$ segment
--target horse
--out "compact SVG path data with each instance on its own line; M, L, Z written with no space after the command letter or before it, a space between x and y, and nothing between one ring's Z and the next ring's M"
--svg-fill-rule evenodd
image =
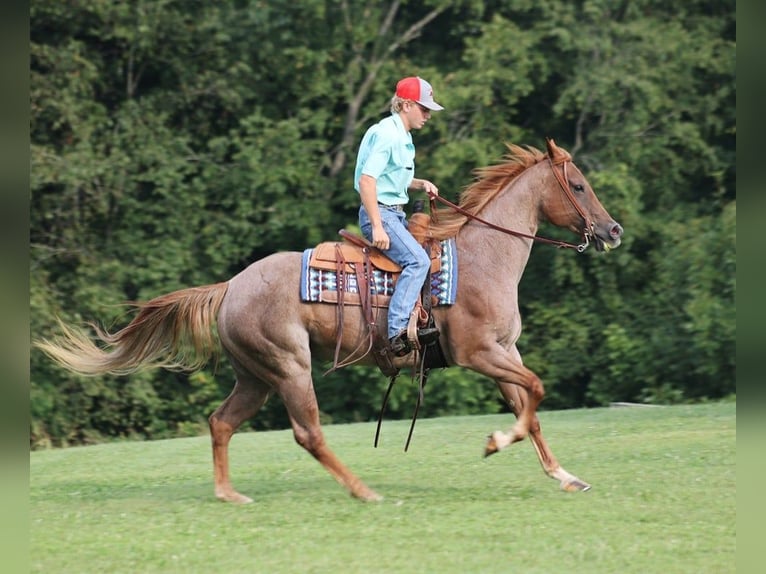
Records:
M320 423L319 410L312 379L312 357L330 360L337 346L351 354L369 337L361 312L343 312L341 326L335 325L338 315L334 304L302 302L297 291L302 257L301 252L278 252L256 261L225 282L178 290L134 305L136 313L128 325L112 334L91 322L98 344L84 327L67 325L59 319L61 333L52 339L37 340L33 344L69 371L90 375L106 374L127 375L145 367L197 371L222 350L236 373L232 391L208 419L212 450L215 498L232 503L250 503L253 499L237 491L230 481L228 447L233 434L242 423L255 416L271 395L278 395L286 407L295 441L318 461L352 497L364 501L377 501L383 498L346 467L326 443ZM569 153L547 137L547 154L533 147L505 143L507 152L498 164L473 170L474 179L461 191L458 205L432 206L430 236L435 239L455 238L458 262L458 291L453 305L433 307L432 316L440 332L439 343L446 365L471 369L493 380L516 419L509 431L493 431L487 438L485 457L529 436L545 474L559 482L560 489L570 492L588 491L592 486L562 468L543 436L536 411L545 394L541 378L524 365L516 345L522 327L518 306L518 288L541 220L583 237L578 252L593 243L597 251L606 252L620 245L624 228L609 215ZM395 358L397 367L407 367L412 357ZM368 353L358 364L376 364ZM376 326L385 333L385 320Z

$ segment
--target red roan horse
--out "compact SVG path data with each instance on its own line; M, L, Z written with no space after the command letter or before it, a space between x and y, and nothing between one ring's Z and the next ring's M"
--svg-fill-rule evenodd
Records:
M138 313L126 327L113 334L95 328L104 348L95 345L85 331L62 325L63 334L55 341L39 341L35 344L66 369L83 374L126 374L148 367L194 370L205 364L219 347L213 332L216 320L220 343L237 376L232 393L209 418L213 454L215 496L221 500L240 503L252 500L234 489L229 478L228 446L233 433L246 420L254 416L274 392L279 395L286 407L296 441L323 465L355 498L371 502L382 498L359 479L328 448L321 429L311 370L311 355L331 360L336 346L336 307L331 304L301 302L298 290L302 253L280 252L259 260L226 282L176 291L137 305ZM543 468L565 491L585 491L591 486L560 466L542 435L536 411L545 391L538 376L523 365L516 343L522 331L516 292L541 218L582 236L581 252L591 241L599 252L620 246L623 229L604 209L585 177L572 162L569 153L547 140L547 155L531 147L508 146L510 152L503 163L477 170L477 179L463 191L458 207L439 207L430 229L432 238L456 238L459 288L454 305L433 308L434 318L441 332L440 342L447 364L470 368L494 380L517 419L509 432L496 431L490 435L484 453L491 454L529 436ZM365 344L368 326L360 313L349 307L343 315L341 351L350 354ZM402 357L396 366L411 366L413 357ZM375 364L369 354L360 363ZM376 327L385 332L385 320Z

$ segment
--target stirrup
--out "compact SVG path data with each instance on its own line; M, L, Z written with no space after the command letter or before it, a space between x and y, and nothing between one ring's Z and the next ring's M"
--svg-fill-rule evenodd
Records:
M389 345L393 354L398 357L404 357L412 351L412 348L408 339L406 331L402 331L397 335L393 337L389 340Z

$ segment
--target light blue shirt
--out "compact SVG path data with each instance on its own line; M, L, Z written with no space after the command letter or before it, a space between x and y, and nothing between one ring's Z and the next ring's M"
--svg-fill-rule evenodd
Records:
M399 114L393 113L392 115L371 126L364 135L358 151L354 178L354 187L359 192L359 181L363 174L375 178L378 202L388 205L405 204L409 202L408 188L414 177L414 168L415 148L412 142L412 136L405 129Z

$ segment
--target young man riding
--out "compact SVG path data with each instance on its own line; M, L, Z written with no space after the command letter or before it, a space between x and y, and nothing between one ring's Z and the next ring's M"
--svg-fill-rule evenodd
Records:
M407 77L398 82L390 106L391 115L371 126L366 132L359 147L354 178L355 189L360 193L359 225L364 236L401 267L402 271L389 304L388 319L388 338L393 354L403 357L413 349L406 333L410 315L417 302L430 268L430 257L409 232L404 207L409 201L408 191L423 191L431 197L438 196L438 188L430 180L414 178L415 149L410 131L422 128L434 112L445 109L434 101L432 86L420 77ZM422 342L431 342L439 335L436 328L418 329L418 339Z

